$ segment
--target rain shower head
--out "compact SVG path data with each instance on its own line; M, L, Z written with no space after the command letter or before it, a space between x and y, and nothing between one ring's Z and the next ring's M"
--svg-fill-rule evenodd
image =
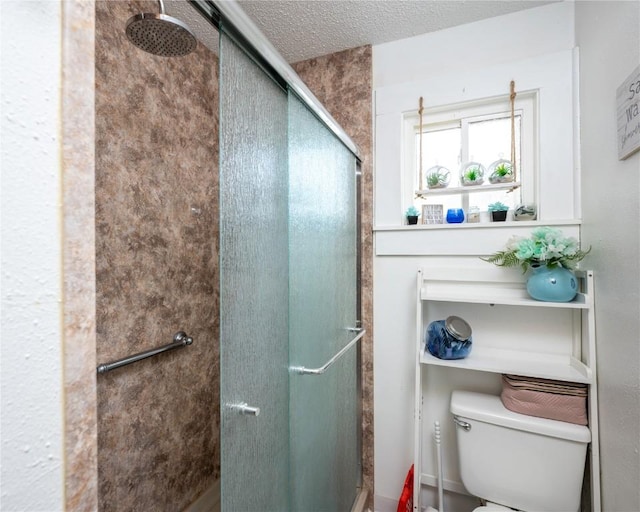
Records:
M159 0L160 14L142 13L134 16L129 19L126 26L126 34L130 42L144 51L160 56L185 56L196 48L197 40L186 24L176 18L166 15L163 2Z

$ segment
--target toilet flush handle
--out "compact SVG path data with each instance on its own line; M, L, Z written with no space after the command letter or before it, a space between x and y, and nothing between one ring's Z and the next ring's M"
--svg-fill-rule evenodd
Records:
M460 419L457 415L453 417L455 424L463 429L463 430L468 431L471 429L471 424Z

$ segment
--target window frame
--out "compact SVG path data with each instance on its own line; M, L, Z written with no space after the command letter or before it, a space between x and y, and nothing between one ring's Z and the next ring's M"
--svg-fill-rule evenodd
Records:
M468 128L470 123L484 120L510 117L509 95L505 95L472 101L424 108L423 116L423 131L433 131L456 127L461 129L461 148L460 163L469 162L468 147ZM539 158L538 152L539 140L539 90L517 92L514 107L515 114L521 114L520 166L517 170L517 180L520 184L521 203L531 203L538 204ZM402 203L403 211L414 203L421 185L418 167L418 149L416 140L419 129L419 114L415 111L403 113L403 124L402 143L403 148L402 177ZM452 195L457 194L461 196L463 208L467 211L469 204L469 198L474 192L452 190ZM480 162L487 167L492 162ZM454 173L459 172L459 168L449 170ZM506 155L505 159L510 159L510 155Z

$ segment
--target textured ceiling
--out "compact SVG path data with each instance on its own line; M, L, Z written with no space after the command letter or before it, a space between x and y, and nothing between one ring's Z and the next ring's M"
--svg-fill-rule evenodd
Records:
M243 9L288 62L294 62L368 44L379 44L439 30L550 3L557 0L302 0L237 0ZM189 24L203 42L213 48L217 47L217 41L210 25L200 19L191 6L182 0L165 1L167 13L183 20Z
M378 44L401 39L549 3L544 1L514 0L325 0L238 0L241 6L288 62L294 62L368 44Z

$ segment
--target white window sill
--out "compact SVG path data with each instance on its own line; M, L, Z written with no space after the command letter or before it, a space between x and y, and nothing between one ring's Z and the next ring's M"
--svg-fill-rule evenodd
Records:
M515 221L450 224L387 226L375 226L373 230L375 235L375 256L486 256L504 248L508 239L513 235L528 237L533 229L543 226L553 226L562 230L565 236L571 236L579 239L581 220L577 219L564 220Z
M526 227L555 226L581 225L581 219L570 219L566 220L546 220L524 221L517 221L509 220L496 222L462 223L424 224L393 226L374 226L372 231L376 232L386 231L443 230L472 229L501 228Z

